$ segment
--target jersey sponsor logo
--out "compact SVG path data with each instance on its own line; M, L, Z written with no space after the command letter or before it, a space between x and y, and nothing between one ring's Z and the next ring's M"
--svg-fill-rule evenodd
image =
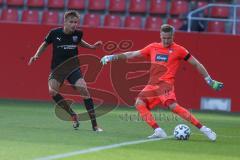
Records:
M73 42L77 42L78 40L78 36L74 36L72 37L73 41Z
M55 38L60 41L61 41L61 38L57 37Z
M166 62L168 61L168 55L164 54L156 54L155 61Z
M66 50L72 50L77 48L77 45L60 45L56 47L58 48L62 48Z

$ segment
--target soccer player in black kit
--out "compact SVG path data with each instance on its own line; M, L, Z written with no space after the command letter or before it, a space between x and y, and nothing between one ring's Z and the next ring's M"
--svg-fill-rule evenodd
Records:
M55 102L62 108L71 116L73 122L73 126L76 130L79 126L79 119L76 113L72 110L70 106L67 102L59 92L59 90L65 79L77 90L84 99L84 103L90 117L93 131L99 132L104 130L98 127L95 114L93 101L90 95L85 81L81 73L78 57L78 45L85 48L94 49L98 48L102 45L102 41L99 41L92 45L85 42L82 38L83 32L77 29L78 24L80 16L77 11L67 11L64 15L64 24L63 28L56 28L51 30L46 37L44 42L40 46L34 56L30 58L29 65L30 65L39 58L39 57L45 50L49 44L53 44L53 51L51 67L51 72L49 78L48 84L49 88L49 92Z

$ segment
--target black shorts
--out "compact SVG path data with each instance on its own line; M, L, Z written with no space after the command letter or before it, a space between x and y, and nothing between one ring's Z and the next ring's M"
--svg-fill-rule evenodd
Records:
M67 79L70 84L74 85L77 81L78 80L81 78L83 78L82 74L80 69L79 68L70 73L66 73L62 72L55 73L51 72L49 76L49 79L48 80L54 79L58 81L59 83L63 84L64 80L66 80Z

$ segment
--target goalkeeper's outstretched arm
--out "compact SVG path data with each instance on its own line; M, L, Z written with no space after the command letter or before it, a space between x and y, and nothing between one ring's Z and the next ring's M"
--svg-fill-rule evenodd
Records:
M109 62L121 59L130 59L132 58L141 56L141 52L138 50L136 51L132 51L126 52L119 54L108 55L104 56L101 60L101 63L105 65L106 64Z
M219 82L215 80L213 80L209 74L206 69L195 57L191 56L188 60L188 62L194 66L195 66L195 67L204 78L208 85L214 89L214 90L218 90L222 89L224 85L223 84L222 82Z

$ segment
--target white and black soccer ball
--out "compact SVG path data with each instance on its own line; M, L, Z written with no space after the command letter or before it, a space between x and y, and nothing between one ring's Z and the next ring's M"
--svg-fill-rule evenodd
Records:
M180 124L176 126L174 130L174 137L178 140L188 140L190 136L191 132L189 127L187 125L183 124Z

